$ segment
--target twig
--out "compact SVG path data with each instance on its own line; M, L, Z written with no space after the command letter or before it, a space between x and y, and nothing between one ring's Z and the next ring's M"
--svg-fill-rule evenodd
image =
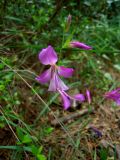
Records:
M88 110L90 109L84 109L75 113L73 113L69 115L59 118L58 117L59 122L63 122L61 123L65 122L70 121L68 120L74 119L78 117L82 116L88 113L93 113L94 111L94 109ZM58 120L57 122L55 118L51 123L51 124L55 126L59 125Z

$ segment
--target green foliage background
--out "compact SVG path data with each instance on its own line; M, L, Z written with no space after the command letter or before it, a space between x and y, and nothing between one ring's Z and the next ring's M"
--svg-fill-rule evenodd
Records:
M41 49L46 47L50 44L54 47L58 54L60 59L58 64L76 68L76 73L72 79L66 81L71 84L71 89L74 89L74 85L78 87L80 91L85 91L86 87L92 90L93 97L93 103L96 104L100 103L102 95L111 88L117 87L120 83L115 80L109 72L109 66L120 72L120 4L120 0L102 0L100 1L94 0L29 0L0 0L0 34L1 32L0 39L0 106L1 110L0 121L0 126L1 130L10 125L18 138L17 140L14 136L15 142L8 145L9 146L0 144L0 149L10 149L11 151L8 157L12 160L24 159L24 155L28 154L30 157L34 157L39 160L45 160L47 156L49 160L58 157L49 147L48 151L45 147L44 141L55 129L47 122L44 124L39 121L41 117L46 117L49 110L47 107L43 107L42 103L36 100L36 94L40 94L49 107L56 100L58 95L49 94L47 91L47 85L39 85L35 80L36 75L42 72L45 68L39 64L38 58L38 54ZM85 43L93 47L93 50L88 52L76 49L69 49L65 47L72 40L77 40ZM32 122L25 117L25 114L29 115L24 107L28 104L28 108L35 109L36 116L32 118ZM66 19L70 13L72 16L72 23L69 32L65 32ZM25 87L28 82L31 90ZM103 156L104 150L101 149L101 153L100 157ZM59 100L54 104L59 106ZM106 150L105 155L109 153Z

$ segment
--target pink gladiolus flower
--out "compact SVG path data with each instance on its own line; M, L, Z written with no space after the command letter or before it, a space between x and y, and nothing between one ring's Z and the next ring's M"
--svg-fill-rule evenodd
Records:
M65 91L61 90L58 89L59 94L60 93L63 103L64 109L66 110L70 107L71 103L71 101L75 100L81 102L85 101L85 98L83 94L77 94L73 96L69 96Z
M72 68L68 68L61 66L57 66L56 63L58 60L58 59L57 55L52 46L49 45L47 48L43 49L42 50L39 54L39 59L42 64L46 65L50 65L51 67L45 71L39 76L35 79L38 81L42 84L46 83L50 81L49 89L47 90L52 91L57 91L58 89L63 90L67 90L69 89L60 78L59 76L63 76L63 77L67 78L71 76L72 76L74 70Z
M91 97L90 92L87 88L86 93L86 97L89 104L91 103Z
M104 97L108 99L110 99L116 102L117 105L120 105L120 88L118 88L118 89L110 91L110 92L105 93Z
M93 48L81 42L76 41L72 41L71 43L70 41L70 46L74 48L79 48L87 50L91 50Z

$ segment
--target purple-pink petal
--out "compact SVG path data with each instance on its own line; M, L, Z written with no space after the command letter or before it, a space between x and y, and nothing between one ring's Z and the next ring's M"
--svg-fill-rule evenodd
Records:
M106 93L104 96L105 98L110 99L116 102L117 105L120 105L120 88L117 88L119 89L113 90L111 91Z
M42 50L39 54L39 59L42 64L47 65L53 65L57 62L58 58L57 55L52 46L49 45L47 48L43 49Z
M87 100L90 105L91 102L91 98L90 91L88 90L86 90L86 94Z
M70 100L71 101L69 97L70 96L66 96L68 95L63 91L58 90L61 96L63 102L63 106L66 111L70 106L71 104Z
M72 68L67 68L63 66L59 66L58 69L58 73L59 75L64 77L67 78L73 75L74 69Z
M39 76L35 78L35 79L41 83L42 84L49 82L51 78L51 69L52 68L48 69L45 71Z
M71 43L70 41L70 46L74 48L79 48L87 50L91 50L92 48L92 47L85 44L81 42L76 41L72 41Z
M78 101L83 102L85 101L85 96L82 94L77 94L73 96L74 99Z
M91 126L90 125L90 129L94 131L98 137L102 137L102 132L95 127Z
M64 109L68 109L70 107L71 103L71 101L75 100L81 102L85 101L85 96L82 94L77 94L73 96L69 96L66 92L58 89L58 91L60 94L62 98L63 102Z
M58 73L53 73L50 83L48 91L57 91L58 89L64 91L64 90L68 90L69 89L59 77L57 74Z
M120 98L116 100L116 104L119 106L120 106Z

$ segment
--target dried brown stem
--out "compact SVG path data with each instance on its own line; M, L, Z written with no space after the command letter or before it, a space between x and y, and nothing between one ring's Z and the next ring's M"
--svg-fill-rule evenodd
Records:
M88 110L90 109L84 109L75 113L73 113L69 115L59 118L58 119L59 121L63 123L64 122L66 122L72 119L74 119L78 117L82 116L88 113L93 113L94 111L94 109ZM59 125L58 121L55 119L50 123L55 126Z

